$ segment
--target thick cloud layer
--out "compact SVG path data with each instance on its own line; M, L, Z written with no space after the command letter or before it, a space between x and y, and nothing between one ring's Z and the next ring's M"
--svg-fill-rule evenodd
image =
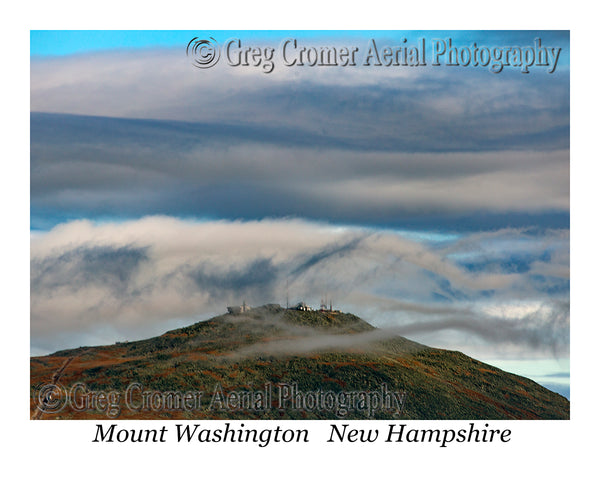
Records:
M563 68L553 74L503 72L497 76L484 69L381 69L353 68L278 69L268 76L255 70L222 66L203 71L193 68L181 49L101 53L32 60L31 72L31 106L33 113L31 119L31 199L33 228L46 228L66 219L101 216L128 218L157 214L206 218L255 219L290 216L365 225L448 227L477 230L477 224L493 228L534 225L568 227L569 195L569 75Z
M332 299L335 306L358 314L384 329L414 338L436 331L437 346L455 342L458 334L461 342L485 345L488 351L564 353L568 351L569 326L568 281L568 238L563 231L549 231L541 235L519 230L506 230L479 235L464 235L434 241L410 240L399 232L339 227L296 220L278 220L254 222L192 222L163 217L148 217L134 222L94 224L88 221L73 221L31 238L31 313L32 347L35 351L49 351L91 343L141 338L170 328L176 318L181 325L224 311L227 304L285 303L289 292L290 303L304 300L316 306L324 295ZM481 269L468 267L481 260Z

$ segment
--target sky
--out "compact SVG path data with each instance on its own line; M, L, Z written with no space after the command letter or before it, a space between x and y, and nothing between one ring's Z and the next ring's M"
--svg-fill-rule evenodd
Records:
M144 338L224 312L227 304L285 303L287 283L291 299L316 305L327 294L337 308L357 314L377 326L429 345L459 351L531 378L568 396L569 392L570 287L569 92L569 32L388 32L270 32L32 31L31 36L30 136L31 238L31 355L44 354L67 348ZM545 47L562 48L556 70L507 68L497 74L484 67L286 67L280 55L283 40L294 37L303 46L359 47L362 54L372 38L380 47L416 43L424 37L429 50L433 39L452 39L455 45L532 47L537 37ZM194 68L185 48L193 37L214 38L222 47L228 39L239 38L245 46L275 48L274 70L266 74L261 66L231 67L224 54L213 68Z

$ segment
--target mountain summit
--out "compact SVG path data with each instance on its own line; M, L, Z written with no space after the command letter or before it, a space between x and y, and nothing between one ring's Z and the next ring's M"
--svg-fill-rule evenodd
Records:
M455 351L432 348L380 330L354 315L332 310L310 311L269 304L261 307L238 310L145 340L60 351L48 356L31 358L31 418L104 419L108 418L167 419L340 419L569 419L570 404L567 399L526 378L505 372Z

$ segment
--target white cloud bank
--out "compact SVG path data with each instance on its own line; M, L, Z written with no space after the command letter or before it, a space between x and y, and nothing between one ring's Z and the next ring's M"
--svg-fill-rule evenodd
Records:
M316 305L325 293L333 298L334 306L357 314L373 323L417 340L426 338L432 345L458 349L470 345L500 356L504 352L527 354L563 354L568 351L569 325L568 283L568 235L563 231L548 231L541 235L513 229L460 236L440 242L417 242L395 232L336 226L292 219L239 222L233 221L194 222L167 217L149 217L121 223L95 223L85 220L66 223L31 237L31 343L34 354L83 345L139 339L225 311L227 304L286 303L286 285L289 281L290 302L304 300Z

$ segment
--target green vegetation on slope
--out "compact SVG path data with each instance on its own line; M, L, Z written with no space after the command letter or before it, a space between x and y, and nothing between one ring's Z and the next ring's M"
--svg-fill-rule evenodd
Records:
M50 356L31 358L31 377L32 399L39 385L47 382L57 366L67 358L75 357L61 377L63 386L83 382L92 391L124 391L133 383L139 383L147 390L166 392L207 391L202 400L203 409L191 412L149 412L145 418L340 418L339 411L290 408L267 408L255 410L247 408L216 410L208 408L214 388L221 388L223 393L263 391L267 386L292 385L302 392L373 392L383 388L406 394L401 414L382 411L349 411L344 418L467 419L543 418L548 419L569 418L569 401L528 379L507 373L457 352L426 347L402 337L383 338L378 330L354 315L338 312L304 312L268 305L237 315L227 314L149 339L103 347L90 347L58 352ZM102 413L95 414L61 411L61 418L106 418ZM137 418L134 412L122 411L123 418Z

